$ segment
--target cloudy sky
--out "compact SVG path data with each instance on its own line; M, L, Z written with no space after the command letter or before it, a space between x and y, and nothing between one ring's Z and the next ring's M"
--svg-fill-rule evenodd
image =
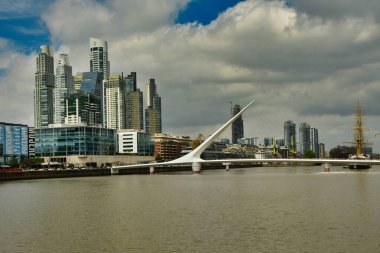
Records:
M374 137L380 130L380 0L321 0L317 1L289 0L285 2L272 0L106 0L0 0L0 121L33 125L33 98L35 63L40 44L48 44L55 48L56 55L68 52L74 73L89 70L89 36L97 37L108 41L112 73L137 71L138 75L138 87L143 90L149 78L156 78L163 105L163 124L164 132L195 137L199 133L210 134L230 117L230 102L243 106L253 99L257 100L254 107L243 115L246 137L283 136L283 124L285 120L292 120L298 125L304 121L319 130L320 141L331 148L353 139L351 128L354 123L353 113L355 102L360 101L364 108L366 126L372 130L366 135L374 144L374 151L380 152L380 136Z

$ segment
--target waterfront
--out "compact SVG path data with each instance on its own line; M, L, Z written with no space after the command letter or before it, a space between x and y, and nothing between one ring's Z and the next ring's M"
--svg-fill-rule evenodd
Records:
M192 175L188 172L164 174L52 179L6 182L0 182L0 236L1 252L209 252L380 252L380 246L380 167L376 166L368 171L352 171L334 166L330 172L323 172L323 167L315 167L245 168L245 169L206 171L201 175Z

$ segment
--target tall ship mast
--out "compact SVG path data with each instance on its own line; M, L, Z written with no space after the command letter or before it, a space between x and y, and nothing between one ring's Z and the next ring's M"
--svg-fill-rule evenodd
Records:
M345 142L352 144L356 146L356 154L349 155L349 159L370 159L369 155L368 154L364 154L363 151L364 146L368 145L372 145L372 143L365 140L364 136L363 131L369 131L369 129L364 127L363 126L363 117L362 115L363 109L359 102L357 102L355 108L355 125L352 129L354 132L354 141L350 142ZM371 166L365 165L350 165L349 168L356 169L367 169ZM365 167L360 167L360 166L364 166Z

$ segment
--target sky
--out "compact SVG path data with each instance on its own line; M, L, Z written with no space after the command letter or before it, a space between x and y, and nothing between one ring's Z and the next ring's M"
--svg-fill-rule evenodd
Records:
M33 125L33 99L35 62L40 45L49 44L54 48L56 62L60 53L68 53L74 73L89 71L89 37L96 37L108 41L111 73L128 73L136 70L138 87L144 91L149 78L155 78L162 101L163 113L163 132L194 137L201 133L206 136L212 133L230 117L230 103L244 106L255 98L255 105L243 114L245 137L258 137L261 144L263 137L283 138L283 125L286 120L293 120L298 125L304 121L319 130L319 141L325 143L328 149L353 140L354 106L358 101L362 104L365 116L363 124L371 130L366 133L368 140L374 143L374 152L380 152L380 136L374 137L380 130L380 0L324 0L314 1L292 0L283 1L273 0L106 0L0 0L0 122L7 122ZM229 129L222 137L230 137Z

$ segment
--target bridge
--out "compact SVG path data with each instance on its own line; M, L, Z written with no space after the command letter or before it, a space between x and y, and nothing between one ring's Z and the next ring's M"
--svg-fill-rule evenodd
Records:
M174 160L166 162L145 164L141 164L121 166L114 166L110 169L112 174L118 174L124 170L135 170L141 168L149 168L150 173L154 173L156 167L166 167L191 166L193 173L200 173L203 164L213 164L225 166L228 171L230 165L239 164L255 164L266 163L271 164L275 163L278 164L282 163L291 164L324 164L325 169L329 169L331 165L337 164L342 165L360 166L361 165L380 165L380 160L370 160L348 159L295 159L291 158L287 159L258 159L254 158L246 159L230 159L208 160L201 159L202 152L205 151L208 146L212 144L215 139L229 126L245 111L252 106L255 100L252 100L250 103L212 134L200 145L195 149L186 155Z

